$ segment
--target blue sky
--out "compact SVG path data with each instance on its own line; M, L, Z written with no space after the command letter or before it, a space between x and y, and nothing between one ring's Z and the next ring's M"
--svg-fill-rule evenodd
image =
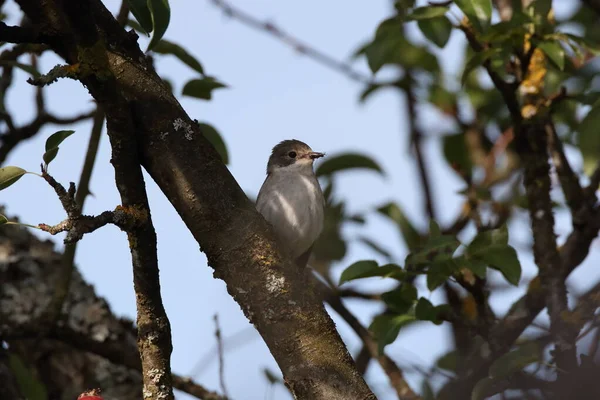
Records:
M182 97L180 101L191 117L213 124L223 135L230 153L232 173L247 193L255 197L264 179L266 162L272 146L281 140L295 138L306 142L315 150L333 154L355 150L376 158L386 172L385 178L371 172L348 172L337 177L337 196L347 200L350 212L370 212L365 227L351 227L345 233L349 239L360 233L373 238L391 250L399 261L407 254L394 227L371 210L391 200L398 202L420 226L426 226L416 168L407 149L408 137L403 98L390 91L382 91L362 106L358 101L361 85L308 59L265 34L224 16L209 0L194 1L172 1L172 20L165 38L176 42L198 57L207 73L227 83L231 88L215 92L211 103ZM172 325L174 348L172 360L173 372L184 375L197 371L196 380L211 389L219 389L216 357L209 357L215 346L213 316L218 312L224 337L234 336L238 339L226 342L225 377L230 395L235 399L287 399L286 391L279 388L270 396L262 368L279 371L266 346L227 293L223 281L215 280L190 233L155 184L148 177L147 184L158 237L163 300ZM371 36L378 23L390 13L390 2L385 0L348 2L343 0L290 2L271 0L232 0L233 4L257 16L273 22L295 36L340 60L348 60L357 47ZM129 252L125 236L117 228L107 227L85 237L78 248L77 263L84 276L109 303L115 313L135 319L135 305ZM34 176L26 176L16 185L2 192L0 201L8 206L8 214L19 215L24 223L57 223L65 216L51 188ZM424 325L403 332L397 342L387 348L387 353L401 365L428 365L449 347L446 328ZM444 166L437 140L427 140L426 145L441 223L452 221L461 203L459 180ZM91 185L94 196L87 201L85 213L99 213L120 203L114 184L108 140L103 136ZM77 181L89 135L90 123L72 126L77 132L64 143L50 171L60 182ZM47 89L48 107L57 114L67 116L94 107L86 90L76 82L63 79ZM6 163L37 171L46 137L59 128L47 126L37 137L20 146ZM9 108L16 114L16 124L28 122L33 113L32 90L25 82L27 75L17 71L18 84L10 93ZM156 57L157 72L173 81L178 94L186 81L196 77L193 71L171 57ZM443 53L443 68L455 75L460 62L462 37L456 33ZM380 399L394 398L384 374L373 364L368 381ZM445 120L429 109L420 109L420 122L427 136L436 137ZM337 273L356 260L377 257L360 244L353 244L345 259L336 268ZM353 332L331 312L352 353L361 347ZM377 308L358 302L348 303L367 326ZM506 310L510 299L522 292L522 288L492 299L496 310ZM573 280L583 289L594 260L589 258ZM526 278L535 273L530 254L520 255ZM58 58L45 54L40 65L47 70L59 62ZM361 285L369 289L389 287L387 282L371 280ZM418 373L406 374L414 389L421 387ZM510 232L523 236L529 233L524 222ZM368 75L366 64L360 59L354 66ZM104 1L111 10L118 10L119 1ZM568 219L562 218L561 232L568 232ZM436 291L430 299L441 302L441 295ZM61 238L52 238L60 249ZM199 360L208 360L207 365L199 366ZM13 18L18 9L10 8Z

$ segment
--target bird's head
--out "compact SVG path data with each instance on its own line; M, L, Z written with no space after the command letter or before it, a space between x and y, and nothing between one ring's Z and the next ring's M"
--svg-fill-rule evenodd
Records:
M314 160L324 156L324 153L314 152L306 143L293 139L291 140L285 140L276 145L273 149L267 165L267 174L280 170L312 170Z

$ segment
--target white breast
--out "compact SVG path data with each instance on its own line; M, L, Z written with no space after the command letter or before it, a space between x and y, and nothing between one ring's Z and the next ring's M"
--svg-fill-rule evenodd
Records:
M296 169L288 171L282 169L271 173L265 181L259 193L257 201L257 209L274 228L281 242L290 251L293 258L297 258L308 250L320 234L323 227L324 209L324 201L320 186L311 169L305 173L301 173Z

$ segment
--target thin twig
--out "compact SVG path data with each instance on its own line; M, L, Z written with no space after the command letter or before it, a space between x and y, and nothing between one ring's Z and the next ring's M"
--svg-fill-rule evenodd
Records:
M221 9L226 16L233 18L254 29L265 32L289 46L298 52L312 59L318 63L328 68L344 75L350 79L358 82L368 84L372 82L371 78L356 71L347 63L342 62L310 46L298 39L287 33L272 23L267 21L262 21L240 9L233 6L225 0L211 0L213 4Z
M218 354L219 366L219 379L222 393L225 397L229 397L225 382L224 365L224 349L220 327L217 313L214 317L215 325L215 335L217 343Z
M418 168L419 175L424 196L425 211L430 220L436 220L436 216L433 199L431 185L426 165L425 157L422 148L422 141L423 135L417 124L416 98L414 93L413 82L413 78L410 71L406 71L406 84L405 91L406 95L409 120L410 138L410 142L414 149Z

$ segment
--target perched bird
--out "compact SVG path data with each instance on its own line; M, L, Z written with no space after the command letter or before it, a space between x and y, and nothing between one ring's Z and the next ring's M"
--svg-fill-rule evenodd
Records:
M298 266L303 267L307 264L313 244L321 232L323 226L325 202L321 188L313 170L313 161L325 155L323 153L315 152L306 144L297 140L284 140L274 147L267 165L267 177L262 186L258 195L256 208L273 227L281 246L288 251Z

